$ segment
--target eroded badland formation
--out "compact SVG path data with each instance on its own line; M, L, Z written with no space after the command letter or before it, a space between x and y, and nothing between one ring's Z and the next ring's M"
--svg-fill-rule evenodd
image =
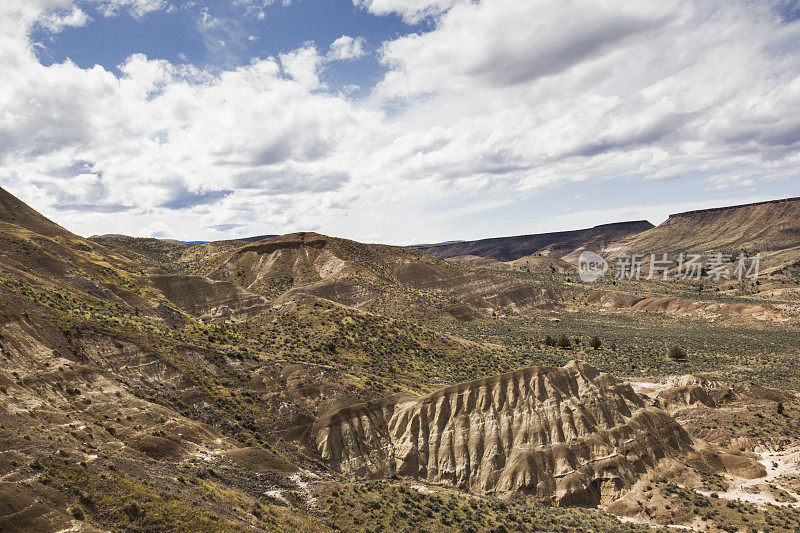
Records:
M0 531L643 531L669 525L709 531L794 531L800 527L800 246L800 199L674 215L658 228L644 222L614 224L586 230L407 248L365 244L313 233L194 245L113 235L85 239L66 231L0 188ZM614 260L625 253L742 252L762 255L760 279L643 280L604 278L590 285L579 281L574 266L584 249Z

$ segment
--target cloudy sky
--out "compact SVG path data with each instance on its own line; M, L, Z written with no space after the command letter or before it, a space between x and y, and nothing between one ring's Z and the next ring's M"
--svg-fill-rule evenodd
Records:
M613 221L647 218L659 224L670 212L800 195L800 0L208 0L1 0L0 5L0 185L78 234L116 233L198 240L309 230L366 241L405 244L580 228Z

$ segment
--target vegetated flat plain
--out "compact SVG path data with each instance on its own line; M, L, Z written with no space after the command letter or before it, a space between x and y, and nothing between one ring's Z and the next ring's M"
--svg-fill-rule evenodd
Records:
M499 320L464 324L451 322L436 324L436 329L474 341L502 346L508 353L506 357L523 365L543 362L560 365L572 359L585 360L606 371L628 377L675 375L694 373L729 381L752 381L765 386L798 389L800 385L800 330L794 325L764 323L752 321L744 324L739 319L723 317L710 322L707 318L691 317L676 318L656 313L610 312L606 310L585 309L571 313L547 313L535 316L510 317ZM553 339L566 334L572 345L567 349L545 346L544 341L549 334ZM668 348L675 345L683 347L689 354L685 362L667 359ZM595 350L588 345L593 336L598 336L603 343L601 349Z

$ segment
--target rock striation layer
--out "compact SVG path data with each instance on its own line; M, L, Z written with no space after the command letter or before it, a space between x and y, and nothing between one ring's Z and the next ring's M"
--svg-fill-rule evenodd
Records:
M766 321L785 322L789 319L776 310L757 304L716 302L712 301L695 300L673 297L645 297L628 293L595 291L588 296L588 303L612 309L628 309L635 311L658 313L663 313L670 316L699 316L709 318L716 318L722 315L734 316Z
M617 497L664 457L684 456L693 451L691 437L664 411L648 407L631 386L584 363L572 362L563 367L529 367L514 372L455 385L421 397L377 404L352 406L322 417L315 426L316 444L320 455L339 472L356 476L375 477L396 474L435 483L449 484L478 494L490 494L565 505L592 505Z

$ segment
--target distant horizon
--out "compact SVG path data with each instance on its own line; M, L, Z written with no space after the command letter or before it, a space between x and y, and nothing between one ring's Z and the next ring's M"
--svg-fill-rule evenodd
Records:
M654 227L658 227L670 217L697 213L707 211L713 211L790 201L800 201L800 196L787 197L740 204L737 204L671 213L668 218L657 224L646 219L632 220L624 220L599 224L593 226L533 233L510 235L499 235L491 237L483 237L476 239L454 239L437 242L422 242L400 245L399 246L441 245L499 238L523 237L533 235L579 231L604 226L620 224L629 224L645 222ZM113 237L118 236L140 238L154 238L166 241L176 241L188 245L203 244L220 240L231 240L252 241L259 237L263 239L298 233L319 233L333 237L340 237L337 235L333 235L322 232L305 230L296 230L280 234L268 234L212 240L199 240L195 239L185 240L166 237L141 237L116 233L84 235L85 238L106 237ZM391 243L375 243L379 244L393 244Z

